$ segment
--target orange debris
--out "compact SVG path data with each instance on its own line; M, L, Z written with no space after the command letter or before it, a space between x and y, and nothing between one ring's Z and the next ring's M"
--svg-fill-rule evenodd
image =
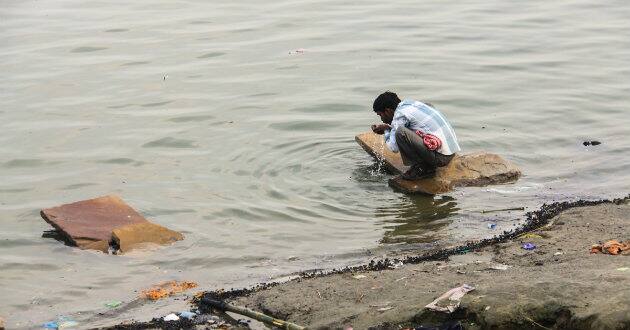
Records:
M148 299L153 300L158 300L184 291L198 286L195 282L184 281L179 283L175 281L169 281L157 285L147 290L142 291L142 296Z

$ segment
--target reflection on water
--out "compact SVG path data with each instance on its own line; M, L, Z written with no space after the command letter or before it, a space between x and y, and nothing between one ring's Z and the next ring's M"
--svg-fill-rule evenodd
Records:
M396 199L392 199L382 206L375 206L374 216L378 223L384 230L383 237L379 242L383 244L412 243L433 243L447 234L439 231L453 221L449 217L459 211L455 198L448 196L407 195L399 194ZM382 185L392 176L387 174L380 161L374 160L371 164L357 166L353 172L353 179L366 190L370 189L378 191L382 190L385 194L390 195L392 191Z
M453 221L449 216L459 211L457 204L454 198L447 196L431 196L415 195L413 196L401 196L401 200L387 207L377 208L375 214L376 218L387 218L382 221L385 231L381 243L385 244L398 243L432 243L440 239L445 233L439 231Z

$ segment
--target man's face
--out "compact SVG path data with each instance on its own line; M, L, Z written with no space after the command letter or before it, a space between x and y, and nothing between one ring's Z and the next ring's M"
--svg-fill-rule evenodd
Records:
M376 112L377 115L381 118L382 122L387 124L391 124L393 119L394 110L389 108L385 108L385 110L380 112Z

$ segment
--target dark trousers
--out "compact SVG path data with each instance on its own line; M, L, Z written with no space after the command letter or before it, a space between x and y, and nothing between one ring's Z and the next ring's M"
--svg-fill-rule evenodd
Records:
M425 145L422 138L413 131L407 128L403 127L398 129L397 129L395 137L403 163L408 166L412 166L415 165L427 170L432 170L447 165L455 155L444 155L436 151L429 150Z

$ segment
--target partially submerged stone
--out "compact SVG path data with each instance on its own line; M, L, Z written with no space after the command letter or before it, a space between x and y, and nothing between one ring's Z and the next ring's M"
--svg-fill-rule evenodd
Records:
M473 154L456 155L447 166L438 168L435 177L412 181L404 180L398 176L389 180L390 186L407 193L422 193L434 195L447 192L458 186L483 186L493 184L498 184L516 181L521 175L520 170L513 164L497 155L483 152L471 153ZM401 174L409 168L403 164L399 153L394 153L387 149L382 136L371 132L356 135L356 141L369 153L385 164L387 170L394 174Z
M93 199L76 202L42 210L40 213L43 219L54 227L64 238L70 244L83 249L91 249L106 252L108 251L114 230L124 228L131 225L144 225L143 229L148 230L141 235L126 235L130 240L128 244L124 239L120 242L128 250L130 246L134 246L142 240L146 243L164 244L174 240L168 238L178 237L182 239L182 235L160 226L151 223L117 196L110 195Z
M355 139L362 148L368 153L384 164L387 171L393 174L400 174L405 172L409 167L403 164L400 154L390 151L386 145L383 136L370 132L366 132L356 136Z
M112 230L112 238L115 245L119 247L120 251L123 253L127 252L137 247L141 247L147 243L160 244L169 244L184 239L182 234L159 225L148 222L128 225Z

